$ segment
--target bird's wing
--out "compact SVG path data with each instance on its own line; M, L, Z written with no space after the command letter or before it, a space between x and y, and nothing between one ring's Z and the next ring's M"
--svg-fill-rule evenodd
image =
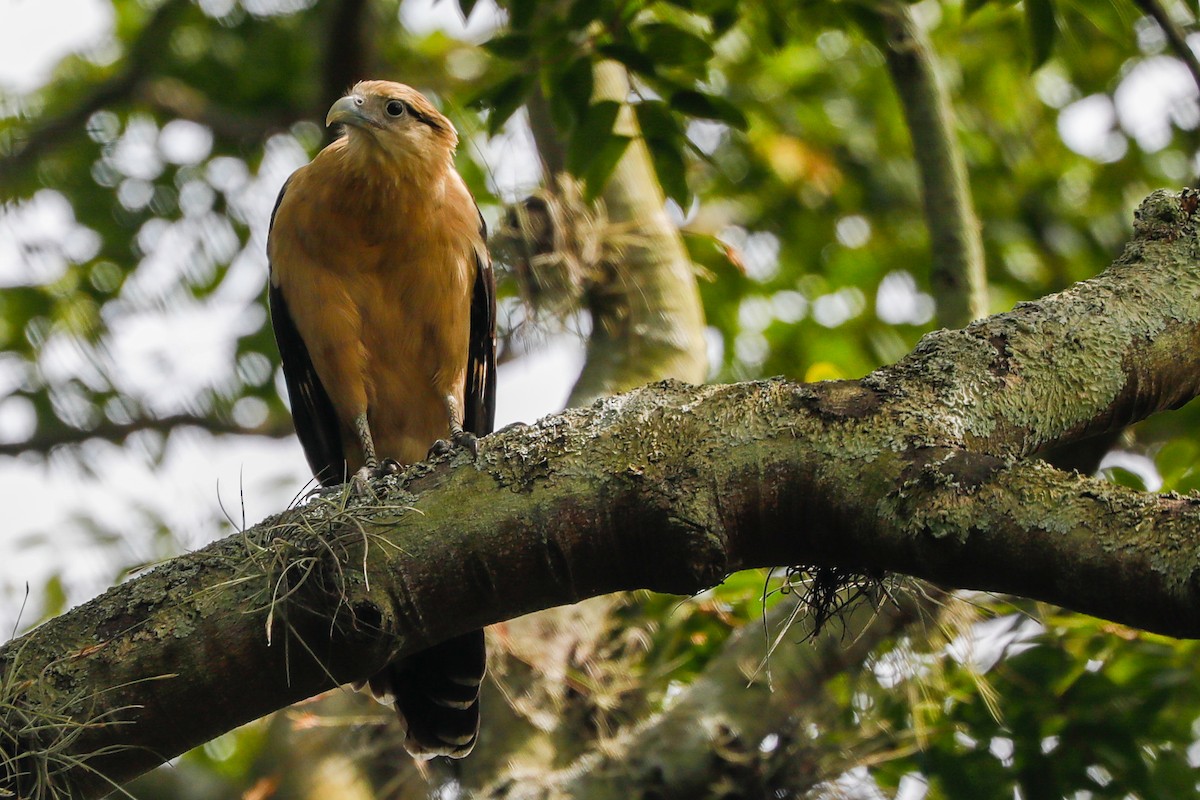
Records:
M471 301L469 350L464 401L464 429L481 437L492 432L494 424L496 381L495 348L496 305L494 272L486 246L486 225L480 214L481 244L476 247L476 274Z
M307 347L288 310L284 296L278 285L272 279L269 283L269 303L272 326L280 353L295 429L313 473L322 485L334 485L344 481L345 463L339 424L331 401L314 367ZM275 217L291 178L282 187L271 215L269 235L274 232ZM282 266L270 264L272 271Z

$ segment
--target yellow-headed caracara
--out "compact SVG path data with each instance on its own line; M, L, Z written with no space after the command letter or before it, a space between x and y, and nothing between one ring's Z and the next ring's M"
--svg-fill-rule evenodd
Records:
M447 439L474 450L475 436L491 432L494 414L494 280L479 210L452 162L457 142L455 127L421 94L405 84L365 80L331 107L325 124L342 124L345 133L287 180L273 211L268 246L271 271L269 301L297 433L314 473L323 485L341 484L349 477L361 487L393 461L406 464L423 459L434 444ZM465 756L475 744L479 722L479 690L486 663L482 630L443 643L392 665L369 682L377 695L391 696L408 729L405 747L416 756Z

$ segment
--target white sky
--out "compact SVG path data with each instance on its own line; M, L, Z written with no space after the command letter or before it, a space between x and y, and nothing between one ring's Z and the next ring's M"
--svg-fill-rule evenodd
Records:
M50 75L53 66L66 54L79 51L103 42L112 30L112 6L103 0L0 0L0 83L9 90L28 91L42 85Z

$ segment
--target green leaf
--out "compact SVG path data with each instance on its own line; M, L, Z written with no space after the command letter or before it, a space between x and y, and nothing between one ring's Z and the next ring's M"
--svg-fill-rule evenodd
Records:
M47 619L57 616L65 611L68 606L68 599L61 575L56 573L48 579L42 590L42 599L43 605L41 619Z
M689 89L674 92L669 103L674 110L699 118L718 120L740 130L744 130L748 123L742 111L724 98Z
M993 0L965 0L963 8L964 12L964 17L969 17L983 7Z
M1073 11L1074 15L1065 24L1073 36L1088 35L1085 31L1076 29L1075 20L1085 23L1117 43L1126 42L1140 15L1134 6L1115 2L1098 3L1093 0L1062 0L1063 16L1068 9Z
M678 117L671 110L668 104L662 101L644 101L633 106L639 126L644 138L668 141L682 141L683 133Z
M1032 70L1042 66L1052 53L1057 34L1057 15L1053 0L1025 0L1026 17L1028 32L1033 54Z
M582 30L599 17L601 10L599 4L592 0L575 0L568 11L565 22L568 30Z
M589 57L584 56L576 59L563 70L550 76L550 86L547 95L556 123L565 128L577 123L586 117L593 91L593 64Z
M713 13L710 18L714 34L718 38L727 32L738 22L739 18L736 9L729 9Z
M654 60L647 54L628 44L606 43L597 46L596 50L602 55L617 61L637 73L652 76L656 73L656 65Z
M591 163L583 177L586 185L585 198L590 201L596 199L605 186L612 172L624 153L632 139L625 135L612 134L591 160Z
M665 194L683 207L691 196L686 181L686 169L684 155L685 138L678 115L671 110L667 103L660 101L645 101L634 106L639 126L650 152L658 180Z
M1146 491L1147 488L1142 478L1137 474L1123 468L1113 466L1103 470L1104 476L1111 482L1115 484L1140 491Z
M536 76L531 72L521 72L502 79L478 92L468 103L473 107L490 109L487 125L489 135L495 135L505 123L525 101L533 85Z
M652 23L641 27L638 31L644 44L643 50L647 53L652 53L659 64L670 66L704 66L713 56L712 47L702 38L679 27L666 23Z
M589 106L583 119L570 137L566 161L567 169L576 176L584 177L591 168L593 160L597 158L613 136L613 126L620 111L621 104L611 100L604 100Z
M616 18L624 25L628 25L650 4L649 0L618 0L615 4Z
M882 15L874 7L863 5L847 5L845 13L847 18L855 24L875 46L881 49L888 47L889 34Z
M1200 466L1200 455L1195 444L1185 439L1177 439L1168 442L1159 450L1155 457L1155 464L1164 482L1163 489L1168 490L1176 489L1181 480L1195 473L1197 466Z
M686 179L686 167L681 147L662 140L648 140L647 145L650 151L656 174L666 196L673 200L685 209L691 196Z
M715 31L717 27L716 22L716 16L732 15L736 18L740 5L738 0L697 0L694 4L694 10L699 14L707 16L713 21Z
M533 48L533 39L530 35L521 33L514 33L494 37L483 44L483 48L494 55L511 60L522 60L529 56Z
M537 0L509 0L508 7L510 18L510 28L514 30L522 30L527 29L535 18L538 6Z

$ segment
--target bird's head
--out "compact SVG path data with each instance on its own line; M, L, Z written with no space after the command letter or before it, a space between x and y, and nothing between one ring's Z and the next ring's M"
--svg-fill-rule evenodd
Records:
M389 81L371 80L357 83L350 93L336 101L330 109L326 119L327 126L341 123L350 142L371 142L401 161L416 159L445 158L452 154L458 142L457 132L451 122L434 107L424 95L407 85Z

